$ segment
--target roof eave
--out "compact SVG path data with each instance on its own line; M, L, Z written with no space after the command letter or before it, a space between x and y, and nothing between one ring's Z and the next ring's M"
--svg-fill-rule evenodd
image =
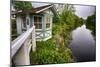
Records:
M52 7L54 6L52 5L49 6L45 8L35 12L35 13L39 13Z

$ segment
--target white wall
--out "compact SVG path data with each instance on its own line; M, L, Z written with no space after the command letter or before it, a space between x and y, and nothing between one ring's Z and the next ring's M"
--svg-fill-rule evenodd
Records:
M17 30L17 34L21 34L22 32L22 20L21 16L17 16L16 19Z

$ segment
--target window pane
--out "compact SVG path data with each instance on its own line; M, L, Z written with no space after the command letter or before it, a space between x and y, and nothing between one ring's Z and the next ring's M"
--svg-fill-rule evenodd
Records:
M50 23L46 23L46 28L50 28Z
M37 17L34 16L34 23L38 22L37 21Z
M46 28L48 28L50 27L50 16L47 17Z
M42 24L39 24L39 29L42 29Z
M42 23L42 18L40 17L38 17L39 22L38 20L38 22Z
M34 24L36 28L37 29L41 29L42 27L42 17L36 16L34 16Z

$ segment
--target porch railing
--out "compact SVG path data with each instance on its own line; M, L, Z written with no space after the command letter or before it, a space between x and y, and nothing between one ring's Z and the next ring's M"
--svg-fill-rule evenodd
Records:
M14 40L11 42L11 58L13 58L13 57L18 51L21 47L22 46L25 44L27 44L28 47L31 46L35 47L36 43L35 45L35 26L32 27L18 37Z

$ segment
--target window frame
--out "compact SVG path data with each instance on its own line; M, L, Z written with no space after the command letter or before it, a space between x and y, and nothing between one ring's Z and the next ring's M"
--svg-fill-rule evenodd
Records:
M43 17L39 15L34 15L33 18L34 24L36 29L39 30L43 29L42 28L42 24L44 23L42 23L43 21L42 17L43 19ZM40 24L39 21L37 25L39 26L38 27L40 26L38 25L39 23L40 25L41 23L41 27L40 28L37 28L36 28L35 21L34 17L35 19L35 17L41 17L41 22ZM38 18L38 19L39 19L40 18Z

